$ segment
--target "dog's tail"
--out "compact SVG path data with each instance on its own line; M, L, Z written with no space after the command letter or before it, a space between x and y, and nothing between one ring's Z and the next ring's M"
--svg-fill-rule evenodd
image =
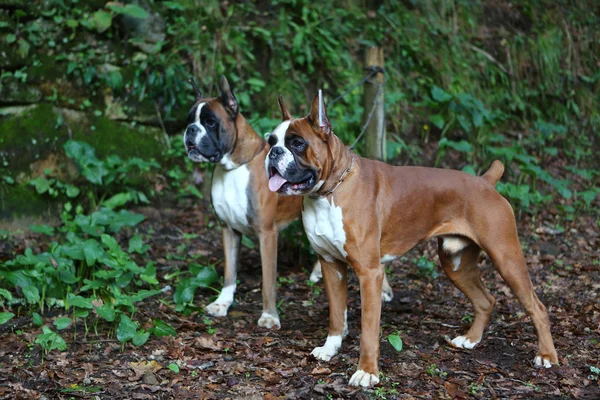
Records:
M504 167L501 161L495 159L490 168L482 176L486 181L495 186L496 184L503 174L504 171Z

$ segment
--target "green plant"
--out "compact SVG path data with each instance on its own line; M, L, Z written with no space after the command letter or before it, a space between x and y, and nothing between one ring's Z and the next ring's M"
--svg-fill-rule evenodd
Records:
M427 373L431 376L437 376L443 379L447 376L447 372L444 371L438 368L436 364L431 364L426 370Z
M421 255L418 259L413 259L413 263L416 265L418 273L422 276L435 279L439 276L439 273L435 263L427 258L425 255Z

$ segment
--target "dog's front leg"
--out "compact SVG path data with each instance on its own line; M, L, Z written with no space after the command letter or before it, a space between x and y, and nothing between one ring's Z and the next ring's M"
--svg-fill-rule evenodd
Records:
M376 261L369 267L362 267L354 268L359 280L361 299L361 321L362 329L361 333L360 356L358 369L350 379L349 384L355 386L368 387L379 383L378 370L379 346L381 306L382 302L381 295L384 272L383 266Z
M206 311L209 315L216 316L226 316L228 309L233 302L236 288L237 269L239 264L239 255L241 239L241 234L224 225L222 232L223 234L223 244L225 260L224 267L224 284L220 294L217 299L206 307Z
M268 328L275 328L277 329L281 328L279 316L277 310L276 298L277 280L277 248L278 232L276 228L264 230L259 233L260 249L262 265L262 282L263 304L263 311L261 316L258 321L258 326Z
M339 261L328 262L319 256L319 260L321 264L324 281L330 309L329 311L330 323L329 333L324 345L320 347L316 347L311 354L319 360L328 361L337 354L342 342L343 337L347 334L347 264Z

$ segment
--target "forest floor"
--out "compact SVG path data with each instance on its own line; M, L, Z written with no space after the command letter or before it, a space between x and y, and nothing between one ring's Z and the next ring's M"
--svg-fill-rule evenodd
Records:
M338 355L328 363L315 360L309 353L326 340L328 325L328 304L322 282L312 286L307 283L311 262L310 255L287 240L279 246L279 281L278 296L282 326L277 332L256 327L262 306L260 257L257 251L243 246L236 299L227 318L208 318L198 311L186 316L173 311L171 290L161 298L149 298L139 306L135 319L150 327L153 318L161 318L177 329L177 337L152 337L143 347L122 346L104 330L84 337L83 324L61 332L68 345L67 352L52 352L43 358L40 347L32 344L39 329L31 325L31 318L14 318L9 329L0 330L0 398L70 399L75 398L145 399L224 398L320 398L443 399L466 398L600 398L599 372L600 364L600 237L595 218L580 214L559 233L547 227L556 226L551 211L546 210L534 221L526 216L519 217L519 230L535 289L548 309L561 366L536 371L532 363L538 345L532 323L486 257L482 255L480 265L485 283L498 301L482 342L472 351L453 349L446 340L466 331L473 308L461 294L438 269L434 241L425 242L389 266L389 276L395 298L383 306L381 324L380 385L366 390L346 386L356 367L359 355L360 301L356 277L351 273L348 311L349 333ZM139 228L151 237L149 256L163 275L186 267L185 260L195 255L214 263L222 275L222 249L220 231L208 204L187 202L183 206L140 209L148 218ZM28 235L14 239L17 252L27 246L44 247L43 236ZM216 296L215 290L199 289L194 300L199 310ZM387 336L399 332L404 346L399 353L388 343ZM423 255L437 264L433 270L426 270L427 260L416 266ZM167 367L172 363L180 365L177 373Z

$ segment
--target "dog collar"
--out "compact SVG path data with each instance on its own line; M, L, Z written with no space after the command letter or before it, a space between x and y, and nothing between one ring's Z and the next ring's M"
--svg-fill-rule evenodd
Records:
M350 164L348 168L343 172L338 181L336 185L331 189L324 193L320 194L316 193L317 194L308 196L312 199L316 199L320 197L325 197L332 194L341 184L344 180L346 176L351 170L354 164L354 157L352 154L352 159Z

